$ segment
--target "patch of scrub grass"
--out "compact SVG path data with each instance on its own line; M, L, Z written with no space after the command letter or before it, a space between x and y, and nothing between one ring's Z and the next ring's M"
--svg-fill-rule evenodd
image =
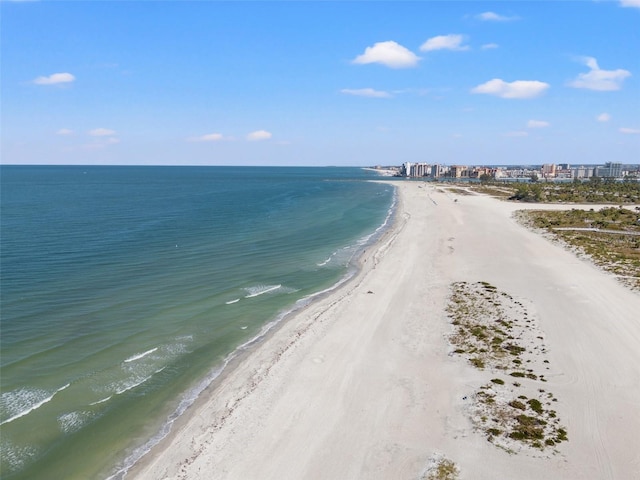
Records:
M492 382L480 387L474 397L480 415L476 417L477 426L484 432L488 441L512 452L514 441L535 449L542 450L553 447L555 453L555 447L560 443L568 440L566 429L560 427L560 423L555 410L545 410L541 400L549 393L540 388L538 392L538 398L521 395L510 400L506 396L511 387L503 386Z
M539 414L542 414L544 410L543 411L542 405L540 401L532 398L527 401L528 404L530 408L534 411Z
M525 224L544 230L562 243L569 246L579 254L588 256L595 263L605 270L619 276L621 282L633 289L640 289L640 208L633 209L618 207L611 207L598 210L584 210L574 209L566 211L534 211L518 212L517 216ZM624 203L621 197L616 199L616 203ZM634 187L640 191L640 183ZM585 228L595 229L591 231L581 230Z
M478 357L474 357L469 360L475 367L480 369L484 369L485 365L484 361L480 358Z
M504 385L504 380L497 378L495 378L490 381L492 382L499 385Z
M441 458L432 466L428 470L422 480L457 480L459 477L459 469L455 463L446 458Z
M449 337L454 353L467 355L467 360L479 369L490 368L506 369L512 360L518 360L518 364L522 363L518 358L528 350L518 344L513 335L515 326L514 322L505 320L509 318L511 308L522 310L523 304L514 301L508 294L498 291L496 287L485 281L473 283L457 282L452 284L452 290L447 308L447 312L454 330ZM527 312L519 312L523 314L527 316Z

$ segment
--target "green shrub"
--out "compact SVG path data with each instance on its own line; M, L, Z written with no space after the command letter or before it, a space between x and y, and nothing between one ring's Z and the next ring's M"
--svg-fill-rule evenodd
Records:
M539 414L542 414L543 412L542 404L536 399L529 399L527 403L532 410Z

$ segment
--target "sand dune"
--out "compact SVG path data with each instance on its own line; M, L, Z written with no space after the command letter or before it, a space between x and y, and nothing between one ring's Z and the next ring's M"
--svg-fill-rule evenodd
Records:
M418 182L396 182L401 194L396 226L365 254L363 270L357 278L329 296L313 303L288 321L231 370L219 384L206 393L178 428L129 474L134 479L419 479L435 455L444 455L459 466L461 479L519 478L607 479L640 478L640 451L637 438L640 425L640 297L591 264L516 223L510 214L520 206L481 196L458 196ZM568 431L568 441L541 456L535 448L511 454L488 441L471 420L474 391L504 371L489 366L480 371L452 350L448 337L453 330L446 310L453 282L487 282L525 304L543 338L548 367L545 384L523 378L530 391L540 386L557 397L554 408Z

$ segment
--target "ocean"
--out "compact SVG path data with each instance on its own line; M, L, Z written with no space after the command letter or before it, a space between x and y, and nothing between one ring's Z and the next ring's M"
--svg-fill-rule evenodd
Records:
M391 185L365 181L378 178L377 173L356 168L26 166L0 166L0 295L1 333L0 420L1 474L4 479L62 479L123 478L131 464L168 433L172 424L216 378L231 359L260 340L279 320L354 274L356 256L390 224L395 198Z

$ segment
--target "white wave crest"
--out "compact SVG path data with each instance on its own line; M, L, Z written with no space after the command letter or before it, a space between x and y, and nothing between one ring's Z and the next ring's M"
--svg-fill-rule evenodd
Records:
M89 405L92 406L107 402L109 400L112 398L112 395L111 395L107 397L102 399L95 402L90 403Z
M118 395L122 394L144 383L150 379L154 375L150 375L140 379L138 378L133 379L133 383L121 382L119 386L116 389L115 394Z
M244 298L251 298L268 293L281 289L282 285L259 285L257 286L245 288L248 293Z
M4 425L24 416L39 408L53 399L56 394L64 390L70 386L69 382L52 393L49 393L43 390L35 389L34 390L22 389L3 394L2 403L3 407L6 405L11 409L18 412L0 423L0 425Z
M320 267L327 265L335 256L337 252L333 252L328 258L322 262L315 264Z
M125 364L142 358L158 350L158 346L154 348L139 354L136 354L124 360Z

